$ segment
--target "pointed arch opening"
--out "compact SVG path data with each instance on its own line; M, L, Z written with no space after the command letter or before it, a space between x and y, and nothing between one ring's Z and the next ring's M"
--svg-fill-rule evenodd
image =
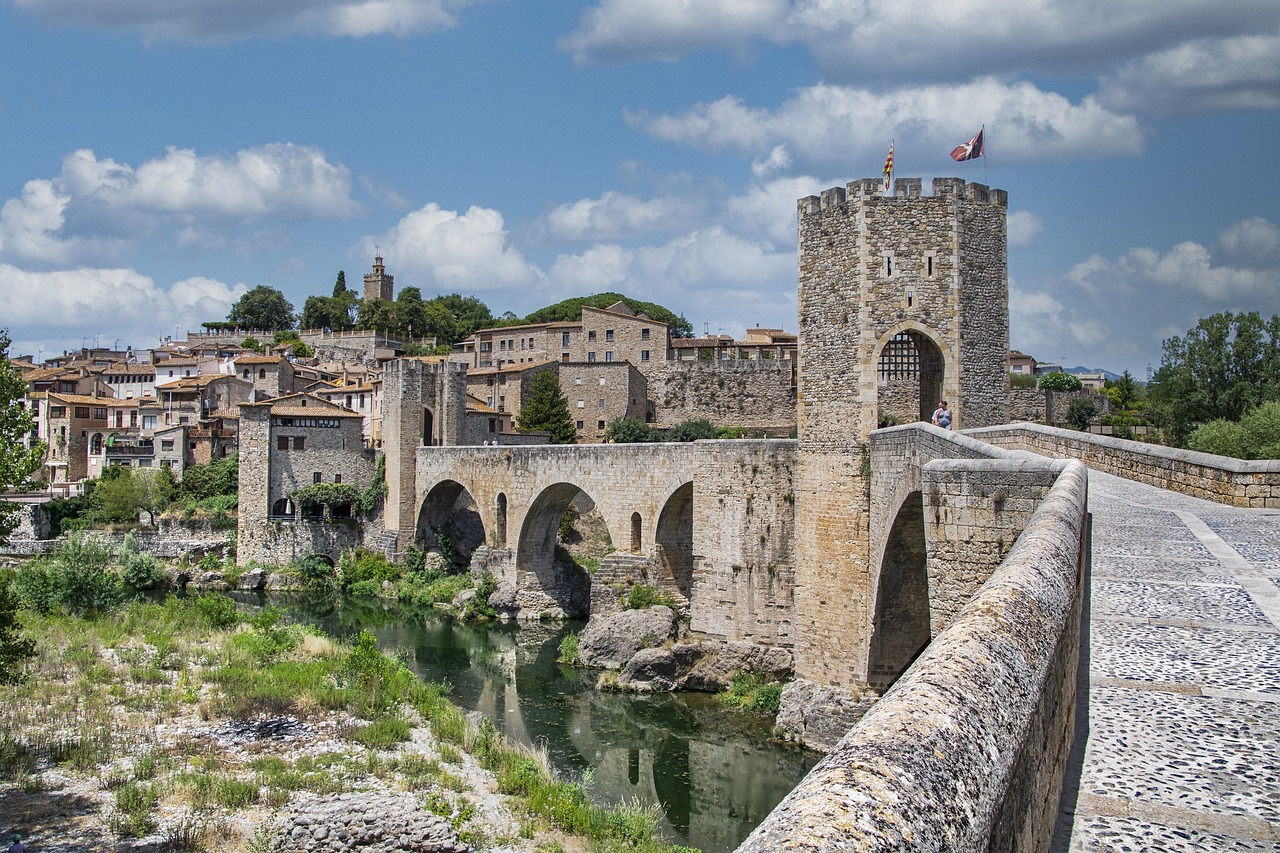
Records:
M416 527L415 544L425 552L439 554L451 571L461 571L469 565L473 552L485 542L485 528L475 500L462 484L452 480L446 480L438 483L429 491L420 509Z
M434 437L434 416L431 410L427 408L423 408L422 421L422 446L432 446L435 444Z
M630 521L630 551L633 553L640 553L642 546L642 519L639 512L633 512Z
M521 608L557 616L573 617L588 615L590 607L590 577L573 560L559 541L562 519L576 507L585 508L595 506L590 497L576 484L562 482L547 487L535 498L525 516L517 545L517 566L522 594L530 603Z
M693 568L693 482L687 482L675 490L665 503L659 517L656 530L655 544L659 546L659 554L664 578L669 578L679 592L687 599L692 596Z
M882 692L888 689L926 647L931 638L923 496L919 490L909 494L897 513L887 541L880 569L873 631L870 646L868 684Z
M877 364L879 426L887 426L893 424L930 420L934 409L942 398L945 363L942 351L928 335L915 329L905 329L895 334L886 341L880 351Z
M494 535L496 548L505 549L507 545L507 524L508 500L505 493L499 493L496 499L495 512L495 528Z

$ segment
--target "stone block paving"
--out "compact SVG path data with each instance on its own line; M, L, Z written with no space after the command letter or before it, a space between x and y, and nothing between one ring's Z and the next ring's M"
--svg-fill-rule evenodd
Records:
M1087 712L1082 706L1076 754L1052 851L1280 851L1280 582L1280 511L1230 508L1091 471L1090 508L1094 515L1090 618L1085 651L1088 669Z

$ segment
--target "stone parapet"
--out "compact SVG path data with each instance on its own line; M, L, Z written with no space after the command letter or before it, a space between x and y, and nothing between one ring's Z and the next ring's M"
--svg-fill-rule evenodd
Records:
M750 836L739 851L914 850L985 851L1043 849L1053 827L1074 721L1079 653L1082 579L1087 562L1087 472L1083 464L1068 462L1022 536L993 576L887 693Z
M1001 447L1028 451L1053 457L1079 459L1090 468L1191 496L1239 507L1280 508L1280 461L1248 461L1027 423L1020 423L966 431L967 436Z

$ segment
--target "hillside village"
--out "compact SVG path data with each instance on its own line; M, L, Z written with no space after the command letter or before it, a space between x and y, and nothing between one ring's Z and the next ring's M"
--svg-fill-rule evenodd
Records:
M628 417L660 429L694 419L756 435L788 436L796 425L796 335L778 328L749 328L740 340L727 335L674 337L668 324L636 312L621 301L602 308L583 305L581 319L481 328L442 355L406 356L419 341L384 331L307 329L261 352L245 347L246 339L272 340L271 330L215 328L164 340L153 349L87 347L36 363L25 355L11 359L28 386L27 401L37 423L26 444L43 441L49 450L42 477L52 493L71 494L109 467L170 468L179 480L185 468L226 457L238 449L242 407L267 404L277 417L306 407L307 414L359 424L360 447L381 448L383 375L388 362L404 358L465 368L465 429L448 443L540 443L547 437L522 433L515 423L537 375L553 372L568 403L578 444L604 441L609 423ZM363 283L366 299L392 300L395 282L378 256ZM1010 353L1010 375L1028 377L1062 368L1015 351ZM1035 420L1054 420L1039 394L1029 400ZM1105 373L1079 375L1086 389L1101 388ZM295 347L311 355L298 358Z

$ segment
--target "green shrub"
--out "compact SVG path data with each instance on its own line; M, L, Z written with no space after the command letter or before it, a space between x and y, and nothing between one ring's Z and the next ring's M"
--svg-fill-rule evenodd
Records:
M1038 382L1038 387L1047 390L1068 392L1081 390L1083 386L1079 378L1071 374L1061 371L1056 371L1040 376Z
M657 605L667 606L674 610L679 610L679 604L668 594L650 585L644 584L637 584L629 589L620 602L623 609L643 609Z
M375 590L372 595L377 595L382 581L398 581L401 576L400 568L386 559L384 555L361 548L343 555L338 564L339 583L346 589L360 583L373 583Z
M1244 431L1240 424L1222 419L1218 419L1205 424L1196 429L1188 438L1188 447L1193 451L1237 458L1245 458L1245 438Z
M1010 373L1010 388L1035 388L1037 384L1036 376L1029 374L1018 374Z
M580 664L581 660L579 649L579 639L577 634L567 634L562 639L560 644L558 662L569 665L576 665Z
M236 624L240 618L235 602L231 599L217 594L205 594L194 599L193 604L200 623L210 630L219 630Z
M1081 396L1072 400L1068 407L1067 420L1076 430L1086 431L1099 411L1098 403L1089 396Z
M335 570L333 565L326 559L319 555L310 555L295 562L292 566L292 570L308 583L325 583L333 579Z
M605 440L616 443L640 443L654 441L653 430L642 419L625 417L616 419L609 423L605 432Z
M721 701L730 707L767 715L776 715L779 707L782 684L768 682L761 673L750 671L743 671L734 674L730 687L720 695Z
M368 725L358 728L350 735L351 739L374 749L388 749L408 739L412 728L410 723L399 717L386 717Z
M1240 422L1245 436L1245 449L1251 459L1280 459L1280 402L1270 401L1254 408L1245 414Z
M701 439L713 439L717 437L717 431L708 419L695 419L682 422L674 426L665 433L664 440L671 442L690 442Z

